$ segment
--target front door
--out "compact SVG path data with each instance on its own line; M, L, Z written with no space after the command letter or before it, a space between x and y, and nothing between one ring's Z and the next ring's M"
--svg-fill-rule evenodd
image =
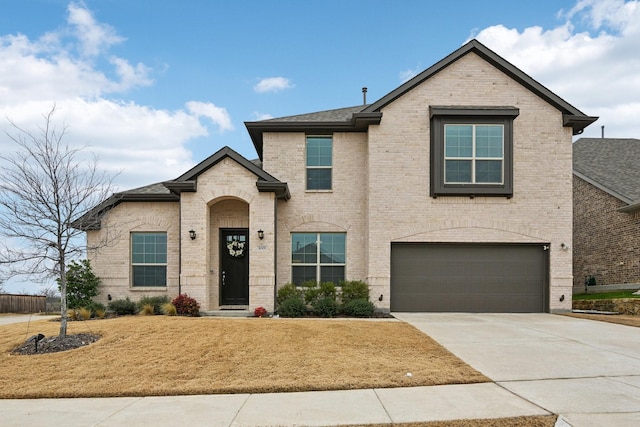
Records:
M219 279L220 289L220 305L249 305L249 252L248 229L220 229L220 275Z

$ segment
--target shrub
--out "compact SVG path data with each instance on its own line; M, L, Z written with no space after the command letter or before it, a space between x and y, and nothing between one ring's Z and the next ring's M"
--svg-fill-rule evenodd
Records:
M73 261L67 266L66 277L66 288L67 304L69 308L88 307L93 302L92 298L98 295L98 287L100 280L93 272L89 260L82 260L79 262ZM60 289L60 284L58 279L58 286Z
M278 306L279 306L286 300L293 297L300 298L302 297L302 292L297 288L295 284L291 283L287 283L287 284L278 289L277 294L277 298L276 298Z
M195 299L190 297L186 294L181 294L170 302L176 307L177 315L191 316L195 317L200 315L199 314L200 305Z
M136 303L132 301L128 298L115 300L111 301L108 305L109 309L116 313L118 315L131 315L136 314L137 308Z
M262 317L266 316L267 312L267 310L263 307L256 307L254 311L254 316L257 317Z
M162 314L162 305L166 303L170 302L169 298L166 294L161 296L144 296L138 301L137 305L138 311L143 311L145 305L151 305L153 308L153 312L148 314L155 314L157 315Z
M364 282L360 281L344 281L340 283L341 289L341 299L343 304L349 303L351 301L360 299L369 300L369 289L368 285Z
M336 300L336 285L332 282L323 282L319 284L314 281L303 282L302 291L304 295L304 300L306 304L314 305L318 301L322 299L329 298Z
M97 314L99 310L105 311L108 309L103 305L105 304L100 304L99 302L91 301L91 304L87 305L86 307L92 311L92 312Z
M76 309L74 308L72 309L68 309L67 312L67 316L68 320L74 321L78 319L78 314Z
M294 296L284 300L278 307L278 314L283 317L292 317L290 318L300 317L305 315L307 310L303 300L299 297Z
M370 317L373 315L375 308L373 304L369 300L365 299L353 299L344 304L342 308L344 313L350 316L359 317Z
M339 307L337 303L334 298L326 297L316 300L312 306L316 314L319 316L327 318L334 317L339 313Z
M106 314L106 310L103 308L96 308L94 311L96 317L100 319L101 319L105 318Z
M81 320L88 320L91 318L92 312L90 308L85 307L81 307L77 309L76 310L78 319Z
M176 316L177 312L176 307L170 302L166 302L168 303L164 303L161 307L163 314L167 315L168 316Z
M154 315L155 314L154 305L152 304L144 304L140 310L138 314L146 316L150 315Z

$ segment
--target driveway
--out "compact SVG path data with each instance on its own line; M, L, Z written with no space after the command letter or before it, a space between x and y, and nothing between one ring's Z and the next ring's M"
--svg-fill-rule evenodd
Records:
M563 419L572 426L600 426L604 425L629 426L640 426L640 328L547 314L478 314L456 313L394 313L395 317L409 323L430 336L460 358L493 380L502 388L550 412L561 415L560 426Z

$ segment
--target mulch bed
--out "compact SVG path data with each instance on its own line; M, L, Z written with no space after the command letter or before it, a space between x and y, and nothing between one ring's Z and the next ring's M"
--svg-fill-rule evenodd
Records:
M67 335L64 339L58 336L44 337L37 344L37 351L36 353L35 336L31 337L19 346L12 350L11 354L18 355L31 355L53 353L75 349L95 342L100 339L100 335L81 333L83 334Z

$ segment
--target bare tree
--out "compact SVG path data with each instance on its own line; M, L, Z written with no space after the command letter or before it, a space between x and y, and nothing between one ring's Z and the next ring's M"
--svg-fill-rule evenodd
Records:
M33 278L54 278L59 282L61 297L61 313L60 338L66 337L67 328L66 275L66 262L84 252L83 230L74 228L73 221L87 212L112 192L112 178L98 170L95 156L91 161L80 160L79 154L84 147L75 148L61 142L67 129L64 125L59 131L53 124L54 106L48 114L44 115L44 127L39 127L39 133L33 133L9 121L16 133L7 135L17 146L17 152L0 156L2 163L2 175L0 179L0 235L6 238L0 243L0 261L8 277L19 275L27 275Z

